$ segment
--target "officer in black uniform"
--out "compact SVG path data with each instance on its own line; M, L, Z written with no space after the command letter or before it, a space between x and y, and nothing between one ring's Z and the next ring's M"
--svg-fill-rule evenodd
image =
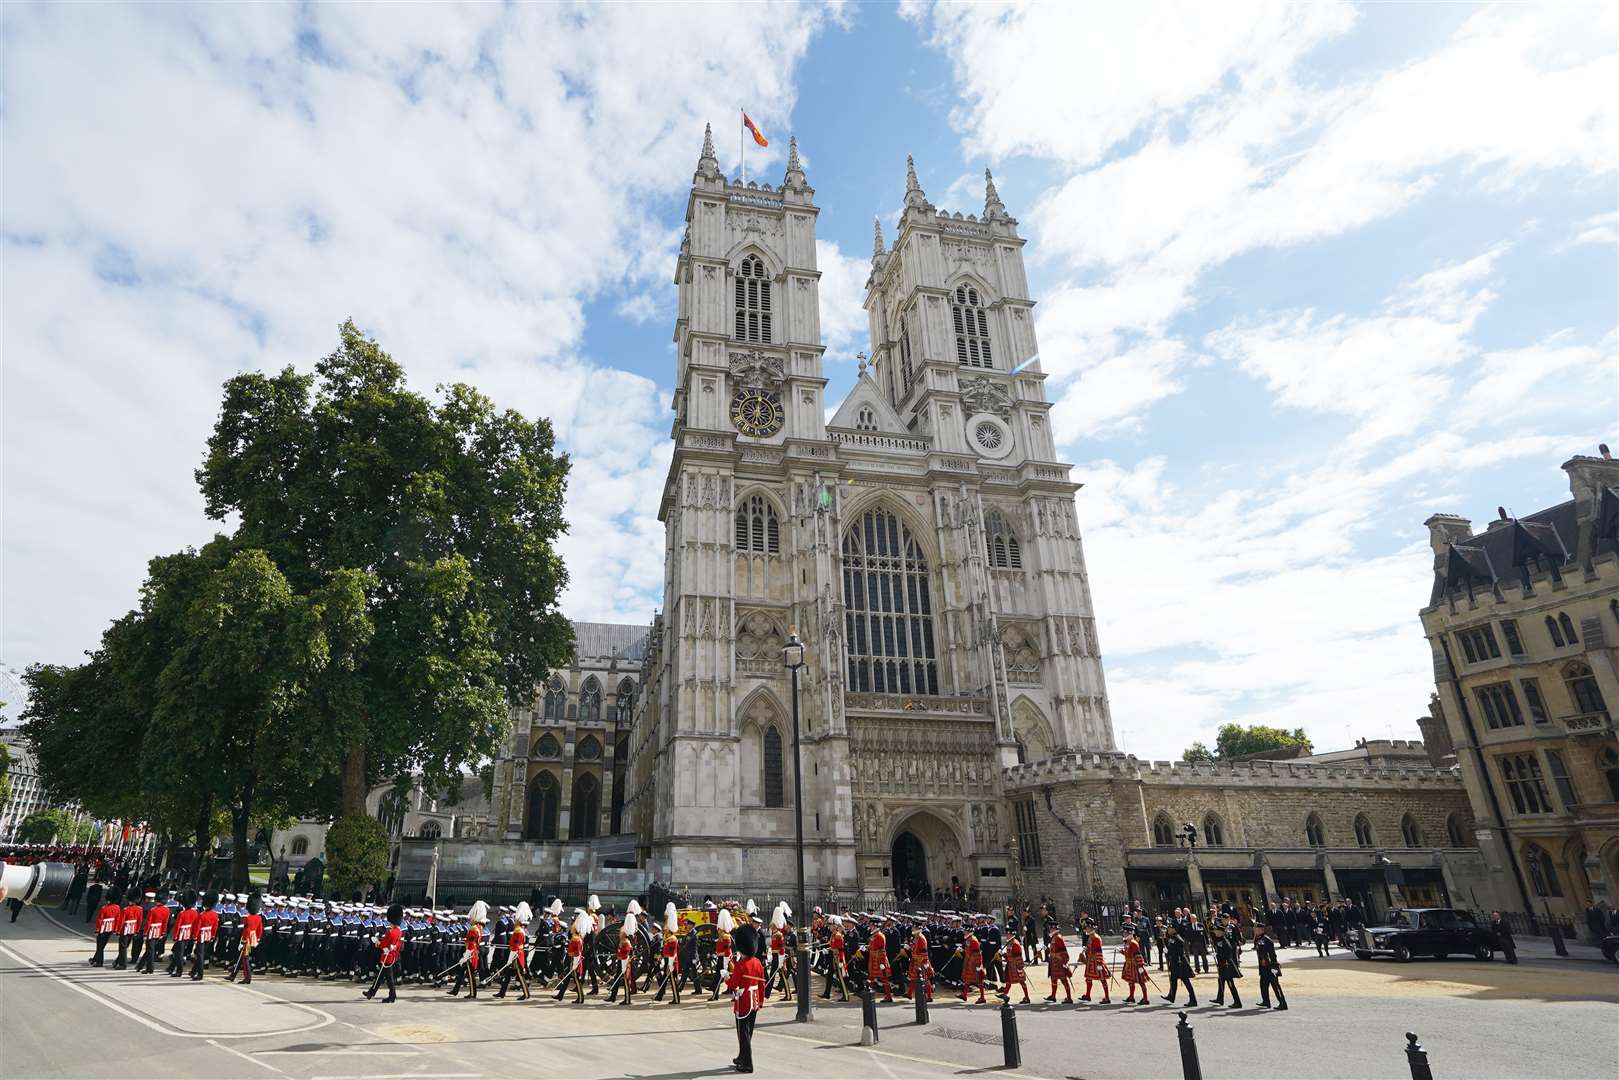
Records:
M1217 1005L1225 1005L1225 991L1229 986L1232 998L1229 1008L1241 1008L1241 1002L1236 983L1241 976L1235 943L1232 937L1217 921L1212 927L1215 940L1217 992L1213 1003Z
M1254 929L1254 947L1255 963L1258 970L1261 999L1260 1008L1271 1008L1270 994L1274 991L1277 1000L1276 1011L1287 1011L1288 1005L1280 984L1280 970L1275 941L1271 938L1263 924L1255 924Z
M1168 993L1164 1000L1170 1004L1174 1004L1178 985L1184 984L1187 991L1189 1007L1196 1007L1197 999L1193 982L1193 972L1188 956L1186 943L1181 936L1178 925L1172 921L1165 926L1166 952L1170 982Z

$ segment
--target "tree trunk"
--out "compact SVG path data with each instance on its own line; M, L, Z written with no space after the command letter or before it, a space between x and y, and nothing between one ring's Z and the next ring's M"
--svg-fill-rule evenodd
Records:
M239 808L232 808L233 849L232 870L233 887L239 892L248 890L250 858L248 847L249 807L245 804Z
M206 880L211 858L211 833L212 797L206 797L203 802L196 823L196 853L193 877L193 887L201 888Z
M349 748L344 758L342 770L342 815L362 816L366 814L366 800L368 793L368 785L366 781L366 746L364 741L356 741Z

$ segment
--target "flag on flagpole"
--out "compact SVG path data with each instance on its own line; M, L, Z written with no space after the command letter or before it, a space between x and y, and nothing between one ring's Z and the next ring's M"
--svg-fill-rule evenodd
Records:
M744 111L742 115L743 124L747 129L756 143L761 147L766 147L770 144L758 127Z

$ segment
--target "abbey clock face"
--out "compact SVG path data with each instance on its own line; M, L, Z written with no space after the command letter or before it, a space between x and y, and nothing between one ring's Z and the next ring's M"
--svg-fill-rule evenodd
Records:
M753 437L769 437L780 431L784 422L784 414L778 394L753 388L736 391L731 403L730 417L733 424L741 434Z

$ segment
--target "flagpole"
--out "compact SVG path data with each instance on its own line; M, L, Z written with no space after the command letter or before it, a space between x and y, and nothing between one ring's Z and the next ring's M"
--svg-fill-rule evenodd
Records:
M746 181L745 162L745 138L744 131L745 125L739 123L739 152L741 175L741 181L744 185ZM739 117L745 117L745 110L739 108Z

